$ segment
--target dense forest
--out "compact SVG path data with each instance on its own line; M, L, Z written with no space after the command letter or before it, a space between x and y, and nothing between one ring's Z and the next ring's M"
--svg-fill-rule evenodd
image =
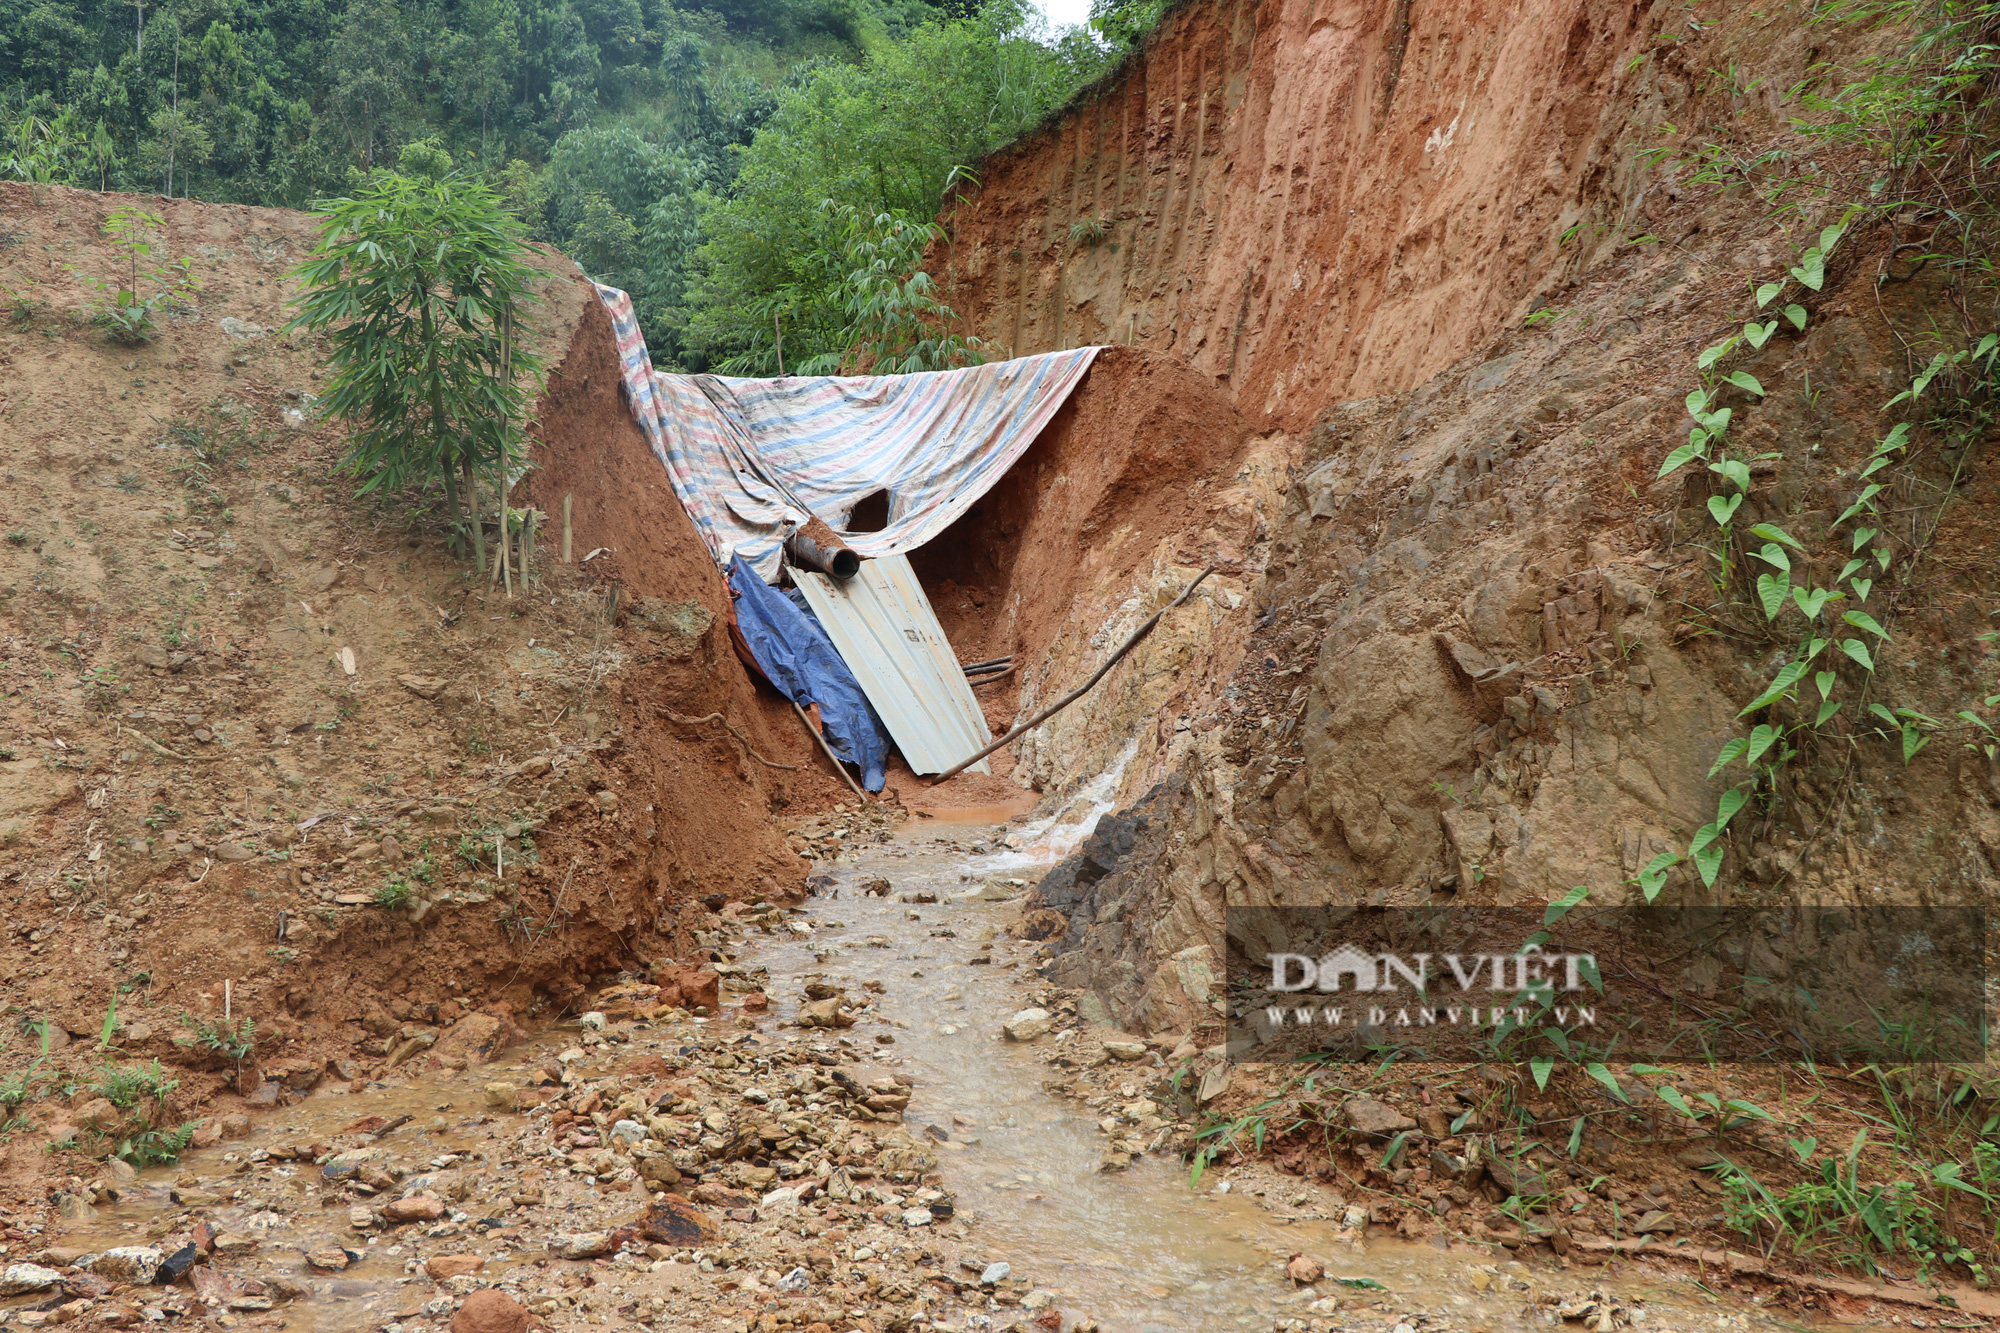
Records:
M494 187L533 237L558 245L596 279L631 291L658 365L748 373L776 371L780 330L787 369L831 369L855 346L856 310L919 322L935 316L941 296L916 266L944 193L986 153L1028 130L1116 61L1158 16L1165 0L1101 0L1089 27L1056 32L1016 0L712 0L698 11L649 0L0 0L0 176L302 209L366 185L371 174L462 175ZM968 353L948 338L910 364L942 364Z

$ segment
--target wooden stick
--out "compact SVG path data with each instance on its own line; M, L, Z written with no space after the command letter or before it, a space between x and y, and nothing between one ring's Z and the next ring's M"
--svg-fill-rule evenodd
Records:
M573 563L572 546L572 512L573 492L564 496L562 507L561 558L562 563Z
M1108 671L1145 637L1150 633L1164 615L1183 604L1213 570L1211 566L1204 569L1168 606L1157 612L1143 624L1081 685L1051 706L973 755L932 779L932 786L943 782L1006 745L1061 711L1090 690Z
M502 478L500 492L500 537L499 560L507 598L513 600L514 590L510 557L510 535L511 471L509 467L507 435L503 435L501 458ZM503 387L511 384L511 311L503 315L501 326L501 379Z
M794 700L791 704L808 731L814 738L842 778L865 804L868 798L834 753L821 733L812 726L810 718Z
M1011 663L1002 668L974 676L968 676L968 684L975 688L997 681L1013 673L1015 665Z

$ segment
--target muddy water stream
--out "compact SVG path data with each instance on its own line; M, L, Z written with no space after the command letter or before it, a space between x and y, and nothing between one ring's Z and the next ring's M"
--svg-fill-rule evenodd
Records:
M1268 1209L1213 1173L1193 1192L1183 1165L1149 1156L1122 1172L1098 1172L1105 1141L1088 1109L1045 1092L1041 1045L1002 1041L1000 1024L1025 1004L1029 946L1007 940L1003 927L1019 908L1000 901L950 901L996 879L1031 881L1037 865L1076 847L1088 824L986 829L912 821L894 842L839 864L832 876L838 896L821 896L791 925L792 937L753 944L743 961L768 968L774 1008L789 1015L809 978L823 977L857 992L870 981L886 988L876 1007L893 1025L893 1044L877 1050L884 1069L913 1076L917 1090L906 1118L914 1134L933 1126L948 1136L939 1147L946 1184L992 1255L1056 1293L1059 1309L1099 1320L1106 1333L1272 1327L1275 1321L1318 1314L1340 1327L1547 1328L1553 1313L1530 1310L1535 1296L1582 1297L1597 1290L1640 1314L1639 1322L1674 1329L1791 1327L1748 1302L1730 1307L1685 1282L1634 1275L1612 1280L1602 1268L1532 1268L1478 1251L1354 1235L1334 1219L1308 1217L1313 1187L1297 1181ZM1286 1259L1301 1252L1325 1260L1328 1274L1314 1289L1294 1290L1282 1274ZM1135 1064L1117 1091L1140 1098L1158 1071ZM886 897L863 894L863 883L885 877L893 887ZM857 1047L870 1043L871 1026L852 1029ZM902 901L918 894L937 894L937 905ZM1381 1284L1384 1290L1344 1285L1341 1278ZM989 849L970 858L953 845Z
M772 1010L764 1029L794 1014L808 979L825 978L859 995L870 981L884 988L869 1019L839 1035L861 1078L907 1073L917 1085L906 1119L909 1132L942 1131L941 1169L979 1254L1052 1291L1068 1325L1088 1316L1110 1333L1272 1328L1277 1321L1318 1317L1324 1326L1396 1333L1544 1328L1557 1321L1535 1298L1573 1299L1601 1290L1649 1328L1697 1330L1790 1327L1749 1303L1724 1303L1679 1279L1523 1266L1462 1247L1450 1250L1354 1234L1314 1209L1307 1184L1286 1182L1287 1197L1257 1201L1219 1170L1192 1192L1180 1164L1149 1156L1123 1172L1097 1172L1104 1140L1087 1109L1045 1092L1042 1047L1001 1041L1000 1024L1025 1003L1030 947L1009 942L1002 929L1016 909L998 901L950 901L997 879L1001 889L1077 845L1088 822L988 828L941 819L910 821L893 841L830 867L831 888L775 930L752 932L737 961L768 973ZM405 1273L406 1256L394 1232L358 1239L345 1208L309 1162L270 1161L295 1146L333 1138L363 1117L410 1117L389 1144L416 1172L511 1158L522 1122L483 1110L482 1088L493 1079L515 1080L575 1042L575 1030L556 1028L491 1066L375 1086L360 1094L331 1089L253 1123L252 1135L145 1172L123 1202L63 1231L62 1244L95 1249L160 1239L175 1215L170 1186L192 1204L254 1174L262 1192L209 1212L216 1228L257 1239L265 1253L364 1247L366 1259L344 1274L315 1276L318 1298L282 1306L283 1327L313 1333L373 1329L400 1317L438 1328L451 1302L434 1285ZM461 1212L425 1234L457 1235L488 1258L486 1277L542 1259L541 1240ZM1327 1262L1327 1279L1298 1291L1282 1275L1287 1257L1302 1252ZM949 1326L964 1333L1027 1318L1021 1310L999 1307ZM1121 1089L1138 1098L1157 1071L1135 1064ZM864 895L863 883L887 878L888 896ZM918 905L901 899L927 892L947 901ZM602 1050L607 1070L623 1057ZM989 819L1013 811L966 812ZM1341 1277L1381 1286L1342 1286Z

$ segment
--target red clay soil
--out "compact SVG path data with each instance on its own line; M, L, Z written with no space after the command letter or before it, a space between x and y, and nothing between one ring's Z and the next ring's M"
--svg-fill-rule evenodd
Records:
M1616 149L1642 99L1685 92L1667 56L1640 62L1666 9L1596 0L1479 0L1454 6L1413 6L1402 0L1227 0L1178 6L1128 65L1048 126L981 163L978 183L941 212L952 239L931 256L971 330L1018 355L1100 342L1130 343L1172 353L1222 381L1245 416L1299 431L1335 401L1409 389L1453 363L1629 234L1617 203L1644 165ZM1802 45L1771 68L1772 83L1787 86L1813 57Z
M594 297L586 302L567 355L548 377L527 494L552 518L547 542L558 544L563 497L572 497L572 552L578 561L600 546L609 552L585 565L621 601L621 625L644 631L647 599L698 606L715 621L689 656L662 652L624 673L621 706L629 737L671 738L672 744L646 744L644 761L663 811L692 797L685 820L665 821L648 861L660 883L713 893L738 885L767 890L800 877L790 856L775 861L755 842L774 814L794 805L821 806L851 796L783 699L767 686L760 687L732 651L725 628L729 598L723 579L620 392L620 364L609 314ZM705 859L692 849L733 846L740 853L710 873L697 869ZM668 714L697 719L719 712L747 738L740 741L718 722L676 724ZM769 768L749 751L795 768Z
M1227 480L1251 439L1251 431L1210 377L1169 356L1134 348L1110 346L1101 351L1078 389L1006 477L945 532L910 557L961 660L976 661L1012 653L1022 664L1038 659L1089 591L1120 587L1169 540L1179 561L1236 572L1256 535L1254 521L1204 497L1217 480ZM1005 697L986 703L990 724L1010 726L1017 687L1002 684L978 692Z

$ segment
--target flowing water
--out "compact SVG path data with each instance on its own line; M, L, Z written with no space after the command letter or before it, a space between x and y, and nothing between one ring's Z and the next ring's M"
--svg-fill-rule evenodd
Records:
M1100 815L1108 789L1082 792L1070 815L1009 828L955 822L949 815L905 823L895 840L833 866L820 895L780 930L751 937L738 962L768 969L774 1021L792 1015L807 979L824 977L858 992L869 981L884 987L874 1012L888 1020L844 1033L865 1078L889 1071L915 1078L909 1130L937 1129L945 1183L983 1252L1052 1291L1070 1322L1088 1315L1110 1333L1272 1328L1273 1321L1317 1315L1337 1328L1515 1330L1558 1323L1549 1303L1600 1290L1654 1329L1792 1328L1748 1301L1723 1302L1683 1279L1519 1264L1472 1250L1363 1237L1311 1213L1310 1185L1286 1181L1291 1197L1259 1203L1219 1170L1193 1192L1179 1163L1148 1156L1122 1172L1097 1172L1104 1141L1087 1109L1045 1092L1042 1047L1001 1041L1000 1024L1024 1003L1031 945L1015 945L1002 930L1017 908L967 894L1017 891L1040 864L1075 847ZM390 1147L444 1169L460 1154L489 1152L513 1118L480 1115L482 1084L536 1065L574 1039L554 1029L495 1066L349 1092L331 1089L256 1124L251 1138L188 1154L179 1165L148 1170L122 1203L64 1232L63 1244L94 1249L160 1238L180 1211L168 1198L168 1186L217 1191L257 1162L275 1175L273 1196L212 1212L217 1227L305 1250L355 1244L342 1207L325 1207L315 1167L267 1161L270 1150L332 1137L363 1116L410 1117ZM392 1236L381 1238L375 1278L328 1281L320 1301L286 1307L286 1327L307 1332L374 1328L420 1297L403 1284ZM1293 1290L1281 1268L1299 1252L1325 1260L1328 1276L1312 1289ZM508 1263L505 1231L487 1235L496 1273ZM1151 1066L1131 1065L1129 1096L1144 1096ZM887 878L889 896L865 896L862 883ZM994 1310L996 1326L1017 1315ZM902 901L926 893L939 903Z
M1105 1141L1087 1109L1046 1092L1040 1045L1001 1041L1000 1024L1028 1001L1020 985L1034 945L1016 945L1002 931L1018 908L1002 902L949 901L992 880L1028 879L1037 859L1074 848L1101 814L1095 792L1085 792L1083 816L1013 829L944 828L928 820L904 825L896 841L839 864L822 896L794 921L812 932L753 945L743 960L768 967L774 1007L789 1014L807 979L821 976L854 990L874 981L886 988L876 1007L897 1028L879 1063L917 1082L907 1121L915 1134L932 1125L949 1136L939 1147L945 1181L992 1254L1056 1293L1059 1309L1098 1319L1107 1333L1271 1327L1275 1319L1307 1317L1311 1303L1333 1297L1339 1312L1316 1311L1342 1327L1542 1328L1556 1320L1535 1298L1603 1293L1640 1312L1648 1327L1708 1329L1788 1326L1747 1301L1727 1305L1686 1282L1631 1273L1614 1280L1603 1269L1530 1267L1473 1250L1355 1236L1332 1221L1300 1218L1289 1205L1312 1186L1301 1184L1270 1210L1211 1175L1193 1192L1183 1165L1149 1156L1122 1172L1097 1172ZM1286 1259L1302 1252L1325 1260L1328 1274L1314 1289L1294 1291L1281 1272ZM1128 1093L1142 1097L1154 1071L1134 1064ZM893 887L887 897L865 896L860 885L885 877ZM1385 1290L1344 1286L1340 1278L1381 1284ZM993 848L986 856L966 856L965 844ZM921 894L936 894L936 905L902 901Z

